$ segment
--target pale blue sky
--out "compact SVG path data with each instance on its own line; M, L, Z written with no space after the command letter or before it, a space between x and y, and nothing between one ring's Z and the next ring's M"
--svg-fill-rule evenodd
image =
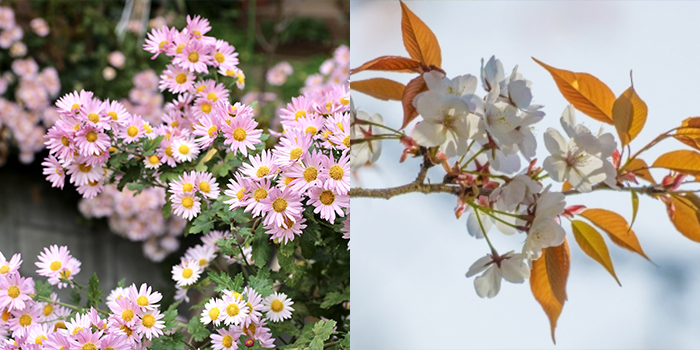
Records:
M588 258L578 247L566 226L573 256L566 304L557 329L557 347L551 343L547 318L532 296L528 284L519 285L504 283L496 299L479 299L473 288L473 280L463 276L471 264L489 251L484 241L471 238L466 231L466 215L457 221L454 216L455 196L412 194L387 200L375 199L352 199L352 345L354 349L572 348L700 348L700 244L687 240L670 224L662 202L642 197L635 230L645 251L658 267L631 253L610 244L610 250L622 289L602 267ZM638 148L662 131L678 125L684 118L700 115L700 21L700 2L591 2L486 1L482 2L407 1L408 6L432 28L442 45L443 67L449 75L479 74L480 60L495 54L503 63L507 74L518 64L520 73L533 82L534 103L544 104L547 115L534 131L539 142L548 126L561 130L559 119L566 103L548 73L529 58L533 56L555 67L588 72L606 82L617 96L629 86L629 71L633 69L635 88L650 108L646 127L631 146ZM400 38L400 3L393 1L352 1L351 6L351 67L381 55L407 55ZM375 188L397 186L414 180L420 161L412 158L399 165L401 145L385 142L383 154L375 167L358 172L362 187ZM631 214L629 193L604 192L566 198L569 203L616 210L629 219ZM354 105L370 113L380 113L391 127L399 127L402 115L400 103L379 101L353 91ZM492 233L494 242L501 252L521 247L524 236L508 237ZM659 154L683 146L670 139L644 157L651 163ZM600 124L578 112L576 117L594 131ZM382 75L406 83L413 75L389 73ZM432 169L429 176L435 182L442 181L442 170ZM357 80L381 75L371 72L352 76ZM548 155L542 144L537 150L540 161ZM654 172L658 180L664 172Z

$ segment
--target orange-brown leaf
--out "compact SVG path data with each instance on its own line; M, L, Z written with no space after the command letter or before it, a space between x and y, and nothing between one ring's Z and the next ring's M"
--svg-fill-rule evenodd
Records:
M674 207L673 214L669 217L678 231L688 238L696 242L700 242L700 199L697 195L690 193L682 195L671 195L671 201Z
M572 189L574 187L567 181L569 180L565 180L563 184L562 185L562 192L564 192Z
M585 222L578 220L574 220L572 223L572 229L576 241L580 247L587 255L600 264L613 276L617 283L621 286L620 282L616 275L609 253L607 246L601 234L594 228Z
M413 104L413 100L418 93L429 90L425 82L422 75L413 79L407 84L403 94L402 101L403 109L404 113L404 117L401 129L405 128L410 122L418 116L418 113L416 109Z
M417 60L409 58L397 56L382 56L367 62L356 68L350 70L350 74L354 74L366 70L402 72L410 72L421 73L421 62Z
M534 58L533 59L550 73L554 79L560 91L567 101L580 111L597 120L609 124L613 124L612 111L615 100L615 96L609 87L597 78L587 73L580 73L554 68Z
M428 66L433 65L437 67L441 67L441 51L438 40L434 34L424 22L419 18L401 1L402 15L401 23L404 45L410 56L412 58Z
M639 177L653 184L657 184L656 183L648 168L648 166L645 161L641 159L635 158L628 164L623 168L627 172L636 174Z
M373 78L364 80L350 82L350 88L357 91L364 93L381 100L394 100L401 101L406 87L400 83L389 79L381 78Z
M612 112L614 125L621 141L622 146L629 144L641 131L647 119L648 109L646 104L637 94L632 85L631 87L621 94L614 103Z
M543 249L541 257L533 262L530 279L530 284L533 295L544 310L550 322L550 329L553 342L556 343L555 336L555 330L558 319L562 311L564 304L567 299L566 292L566 285L568 277L570 265L570 254L568 244L565 238L563 245Z
M680 128L676 132L674 137L683 143L687 145L696 149L700 150L700 117L691 117L685 119L682 123Z
M697 176L700 175L700 153L690 150L678 150L663 154L656 159L652 166L659 167L675 171L681 173L693 176Z
M603 209L588 209L579 214L590 221L596 226L606 232L609 236L613 243L623 248L639 254L648 260L650 260L644 252L634 231L630 227L625 219L620 215L611 211Z

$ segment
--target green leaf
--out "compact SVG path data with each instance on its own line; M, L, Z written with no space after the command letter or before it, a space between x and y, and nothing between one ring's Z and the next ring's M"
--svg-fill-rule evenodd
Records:
M225 272L209 272L208 276L212 283L216 283L215 292L220 292L224 290L230 290L235 291L240 293L242 291L239 284L238 289L236 284L232 278Z
M274 292L272 288L273 281L269 278L270 274L269 270L266 268L260 268L256 276L249 276L249 286L257 291L262 297L266 297L270 295Z
M80 293L78 293L75 289L71 289L71 302L76 305L80 305L81 297Z
M205 325L199 319L198 315L195 315L190 321L187 326L187 331L192 337L195 341L199 342L203 340L211 334L207 329Z
M186 337L184 333L178 332L174 332L176 333L161 336L157 338L153 339L153 343L150 347L151 350L185 350L186 348L185 341Z
M177 306L178 308L179 303L172 303L164 314L164 319L163 317L164 325L165 325L164 332L168 332L176 327L178 323L177 323L176 319L178 315Z
M127 169L125 173L122 177L117 186L118 191L122 191L124 187L127 184L136 180L140 177L141 173L141 167L139 166L132 166Z
M190 234L199 233L208 234L214 227L214 220L213 220L203 213L200 214L193 222L192 226L189 231Z
M345 350L347 349L348 350L350 349L350 333L347 333L343 339L340 344L341 348Z
M126 282L125 278L120 279L117 283L117 286L123 288L124 288Z
M97 308L97 307L102 301L103 290L99 288L99 280L97 274L93 273L89 280L88 285L88 307L93 307Z
M252 245L252 257L257 267L262 267L266 265L268 260L270 256L271 247L269 241L269 235L264 232L264 229L262 229L262 225L260 225L257 230L253 238Z
M278 337L283 333L295 337L299 336L301 333L300 329L292 323L292 320L286 320L283 322L273 323L269 323L268 326L274 335Z
M134 182L132 182L127 184L127 189L138 192L136 193L139 194L140 194L146 186L142 183Z
M167 219L171 215L172 211L172 202L169 200L168 199L162 209L162 211L163 219Z
M630 229L631 229L636 219L637 213L638 213L639 201L638 195L636 191L632 189L631 191L632 201L632 210L633 208L632 219L630 225Z
M328 309L332 306L337 305L350 300L350 294L347 288L344 293L341 294L340 292L336 291L331 292L327 294L324 300L321 304L320 307L324 309Z
M309 349L314 350L323 350L324 343L329 339L331 334L333 333L333 329L336 325L336 321L332 320L325 321L321 320L321 321L316 322L313 329L314 337L310 343Z
M156 149L160 143L164 138L164 135L161 135L152 140L148 140L148 139L144 140L144 153L147 154L151 153L154 149Z
M285 244L281 244L280 246L279 253L280 253L286 257L289 257L293 255L296 248L298 244L298 241L290 241Z

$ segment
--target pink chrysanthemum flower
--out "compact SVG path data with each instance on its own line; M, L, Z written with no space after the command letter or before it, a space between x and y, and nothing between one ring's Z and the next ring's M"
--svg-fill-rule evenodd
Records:
M308 226L304 224L306 220L302 215L296 221L292 222L290 221L286 222L286 226L284 225L265 225L266 232L271 235L270 239L277 239L281 242L287 243L294 240L296 236L300 236L303 232L303 229Z
M169 91L177 94L189 91L193 86L196 76L191 72L179 66L167 65L166 69L160 77L160 82L159 87L160 91L168 90Z
M239 296L241 294L232 296L228 293L224 292L225 294L223 298L222 304L224 307L224 323L227 325L239 325L248 314L248 307L245 301Z
M297 97L292 97L292 102L287 104L286 108L282 108L280 111L280 117L283 122L297 122L301 118L305 118L309 113L310 108L311 104L307 97L302 95Z
M38 268L37 273L42 276L49 277L48 281L53 285L59 284L59 288L67 286L67 284L59 282L62 279L72 280L75 274L79 273L81 263L71 255L66 245L59 247L56 245L52 245L46 249L38 255L39 262L34 263Z
M158 157L159 157L161 162L170 166L174 168L177 164L172 148L172 141L169 139L163 139L159 145L157 152Z
M9 274L13 274L17 272L22 263L21 254L14 254L10 260L6 260L5 256L0 252L0 276L4 275L9 277Z
M199 146L203 148L207 148L212 145L214 141L219 134L219 128L216 123L212 120L213 118L209 116L205 116L199 119L199 123L195 124L195 128L192 134L197 137L195 141Z
M179 66L192 72L203 73L207 74L208 70L207 64L211 64L212 58L209 52L209 47L204 45L202 42L196 40L192 40L182 49L182 53L176 55L172 63L179 65Z
M263 304L263 311L265 311L267 319L273 322L279 322L285 319L291 318L291 312L295 310L290 306L293 305L293 301L287 297L287 295L283 293L276 292L271 295L265 298Z
M202 269L206 268L212 260L216 259L216 253L215 246L209 245L198 245L189 248L185 253L184 258L189 261L197 261Z
M323 173L325 180L323 187L326 189L332 190L338 194L346 194L350 189L350 179L349 177L350 171L348 163L349 161L349 152L345 152L338 161L330 157L324 158L324 167L325 169Z
M71 175L70 182L77 186L80 186L86 184L91 181L100 181L104 175L104 171L99 167L94 167L90 165L86 162L88 160L84 157L77 157L67 168L67 174Z
M156 154L150 156L146 156L143 161L144 163L145 168L150 169L158 169L161 164L162 164L161 160Z
M338 113L334 115L334 118L329 118L326 123L326 130L331 133L326 139L330 144L334 148L341 150L346 150L350 148L350 136L348 132L350 129L349 122L349 118L345 115Z
M64 332L58 332L51 332L47 335L47 339L43 341L41 345L43 345L45 349L71 349L71 338L67 336Z
M318 139L322 134L318 134L323 128L324 123L325 119L323 117L316 114L310 114L304 118L300 118L297 125L292 125L291 128L298 128L302 130L306 133L314 137L314 139ZM286 125L284 126L288 128L290 126Z
M138 140L145 135L144 122L141 116L137 115L131 115L131 117L127 119L127 121L118 133L118 137L123 139L124 142L128 144Z
M205 305L200 318L201 322L206 325L210 323L213 323L215 327L218 327L221 322L223 321L225 312L225 308L221 299L215 298L211 298Z
M172 202L173 208L173 213L187 220L190 220L195 217L199 214L201 205L201 201L199 197L194 194L194 192L186 192L186 193L173 194L170 198Z
M345 215L342 208L349 208L350 202L350 197L346 194L339 194L336 192L328 189L324 189L317 187L313 187L308 191L309 199L306 204L315 206L314 213L320 213L321 218L329 221L330 223L334 223L336 216L336 214L341 217Z
M200 40L207 43L213 43L215 39L211 37L204 36L204 34L208 33L211 29L208 19L196 15L191 18L188 14L187 19L187 24L185 28L192 36L192 38L196 40Z
M208 100L213 104L220 100L228 100L229 92L226 88L224 84L220 83L216 83L216 81L212 80L206 80L203 91L198 91L197 95Z
M92 99L93 93L85 90L81 90L79 94L77 91L67 94L57 100L56 105L58 112L62 114L69 115L75 115L80 112L81 107Z
M202 271L201 267L197 261L186 260L182 260L180 264L173 266L172 271L173 279L176 283L178 287L185 287L196 283L199 278Z
M301 198L298 194L291 191L281 191L275 187L270 190L268 197L260 201L264 205L263 209L266 213L264 224L288 227L290 222L295 222L301 214L302 210Z
M307 154L312 142L311 136L299 130L294 129L292 130L287 130L283 137L279 140L278 144L272 152L275 158L274 160L277 165L281 167L286 167L298 162L301 158Z
M198 120L206 116L215 116L214 109L214 102L203 97L197 97L193 106L192 109L194 115Z
M44 136L47 140L45 144L49 150L51 155L55 155L59 159L65 160L70 159L76 150L75 142L73 139L73 131L69 132L62 128L57 124L50 128L45 136Z
M107 349L120 350L127 350L132 349L131 345L128 343L126 335L117 333L111 333L113 334L108 334L104 336L101 340L102 349L107 350Z
M90 181L86 184L81 185L77 187L77 191L84 197L82 198L90 199L95 197L103 191L104 187L103 180L97 181Z
M180 162L187 162L192 160L199 155L199 148L193 140L183 137L178 137L173 140L172 151L175 159Z
M212 230L207 234L201 237L201 241L204 246L212 247L214 249L214 253L217 253L219 249L216 243L219 239L229 238L232 236L230 231L224 231Z
M163 329L165 326L165 322L161 319L164 318L164 314L162 314L157 310L150 310L140 315L137 321L135 327L136 332L142 337L144 337L149 340L156 338L163 334Z
M246 286L243 291L243 295L247 296L247 300L246 304L248 307L247 317L242 322L241 326L246 327L254 323L259 323L261 319L262 315L263 305L263 299L261 295L254 289L249 286Z
M27 338L27 342L40 345L43 345L43 342L48 339L48 335L53 332L52 326L50 324L42 323L38 323L30 327Z
M262 181L248 181L249 190L252 195L246 200L241 204L246 206L243 212L251 212L254 217L260 216L263 209L264 205L261 201L267 198L271 189L271 183L269 179L263 177Z
M244 72L237 67L228 67L220 66L218 72L223 75L237 79L236 80L236 84L239 89L242 90L245 88L245 76Z
M16 308L11 313L13 317L8 322L9 329L17 336L23 337L27 336L31 328L38 325L43 320L41 319L42 313L42 308L40 304L27 302L23 308Z
M84 126L75 133L75 140L76 146L80 154L86 157L101 153L109 149L111 140L109 136L101 130L89 124Z
M92 126L99 129L104 129L108 130L111 128L109 122L110 118L106 114L104 110L104 103L97 99L92 99L85 103L80 110L79 116L79 120Z
M138 289L132 284L129 288L129 298L134 301L140 306L142 311L158 309L159 305L157 304L162 298L162 294L156 291L152 291L151 287L144 283Z
M224 195L231 197L231 199L223 202L229 205L229 209L232 211L237 209L237 208L245 206L244 203L248 200L250 195L252 192L246 189L246 187L250 187L249 182L247 178L243 177L238 172L234 176L235 180L231 179L229 180L228 189L224 191Z
M288 186L294 191L301 193L305 193L308 188L322 184L323 180L322 174L324 170L322 160L325 156L317 150L312 153L307 153L304 157L301 163L294 164L284 171L284 175L292 179Z
M175 194L188 193L192 193L195 189L197 185L197 175L194 170L189 173L185 172L176 180L169 183L169 188L168 192Z
M138 304L137 305L134 299L123 297L107 304L109 308L112 313L109 317L110 317L110 322L117 322L120 324L125 324L133 327L136 321L138 313L142 311Z
M75 349L91 349L101 349L102 347L100 336L101 337L104 332L100 331L93 333L92 329L88 326L74 334L74 343Z
M103 104L102 108L109 121L113 125L120 125L126 123L129 117L130 117L130 113L126 109L123 104L117 101L110 101L108 98Z
M233 328L229 329L225 328L217 329L217 333L212 333L211 336L213 348L215 350L234 350L238 349L238 341L241 335L241 332L236 332Z
M218 198L220 192L219 189L218 184L212 174L207 172L196 172L197 190L204 196L210 199L214 199Z
M155 55L150 58L155 59L159 54L171 48L172 44L172 40L173 32L165 25L158 29L155 28L148 34L142 49Z
M17 309L22 309L31 302L30 294L34 294L35 292L33 279L21 277L18 273L11 273L13 274L0 275L0 309L6 309L9 311Z
M43 173L46 177L47 181L51 182L52 186L63 189L64 184L65 180L65 172L62 166L54 156L50 155L50 156L44 159L46 160L40 164L44 166Z
M230 146L231 151L239 150L244 156L248 156L248 149L255 150L255 144L259 144L262 142L260 138L262 134L262 130L256 129L258 123L251 118L243 115L239 115L229 120L231 124L225 124L223 127L225 137L224 144Z
M273 162L272 153L264 149L258 156L251 156L247 159L251 164L244 163L241 168L241 172L251 178L258 181L264 178L269 178L277 174L278 166Z
M235 48L227 42L222 40L216 40L212 64L214 67L222 69L229 69L238 65L239 64L238 53L234 52Z

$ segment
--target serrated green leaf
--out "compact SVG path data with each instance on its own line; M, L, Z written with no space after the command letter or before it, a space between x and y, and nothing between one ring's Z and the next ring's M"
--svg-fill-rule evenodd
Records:
M345 350L347 349L348 350L350 349L350 333L348 332L343 339L340 344L341 348Z
M263 229L257 229L253 237L252 244L252 257L257 267L262 267L266 265L270 257L271 247L269 241L269 235L265 233ZM261 227L262 225L258 226Z
M296 337L300 335L301 333L300 329L295 325L293 324L292 320L286 320L282 322L273 323L269 323L268 326L273 334L277 337L280 337L284 333L290 336Z
M192 225L189 231L190 234L201 233L206 234L210 232L214 227L214 220L210 219L208 216L203 213L199 213L201 214L192 222Z
M163 319L165 327L163 331L167 332L171 330L176 326L177 326L177 322L176 319L178 315L177 306L178 308L179 303L172 303L164 314L164 318Z
M325 321L321 320L321 321L316 322L313 329L314 337L309 345L309 349L314 350L323 350L324 343L329 339L331 334L333 333L333 329L336 325L336 321L332 320Z
M196 314L190 321L187 326L187 332L191 335L193 340L198 342L203 340L211 334L207 329L206 326L202 323Z
M122 191L123 189L127 184L136 180L140 177L141 173L141 167L137 166L132 166L127 169L125 173L122 177L117 186L118 191Z
M227 272L209 272L208 276L212 283L216 284L215 288L215 292L220 292L224 290L230 290L235 291L240 293L242 291L240 288L236 288L234 281Z
M71 289L71 302L76 305L80 305L81 297L80 293L78 293L75 289Z
M256 276L249 276L249 286L256 290L262 297L266 297L272 294L274 291L272 288L273 281L269 278L270 274L268 268L260 268Z
M186 349L185 341L186 337L185 334L178 332L174 333L160 336L160 337L153 339L153 343L150 347L151 350L182 350Z
M346 289L344 293L341 294L340 292L336 291L331 292L327 294L324 300L321 304L320 307L324 309L328 309L332 306L337 305L343 302L351 300L350 299L349 289Z
M283 243L280 245L279 252L286 257L289 257L293 255L296 248L298 244L298 241L289 241L285 244Z
M97 307L102 301L103 290L99 288L99 280L97 274L93 273L89 280L88 285L88 307Z
M50 296L53 291L52 287L48 282L44 282L40 280L36 280L35 283L35 295L33 299L36 301L40 298L50 298Z
M164 219L168 219L170 216L172 212L172 202L169 200L168 199L162 209L163 220Z

